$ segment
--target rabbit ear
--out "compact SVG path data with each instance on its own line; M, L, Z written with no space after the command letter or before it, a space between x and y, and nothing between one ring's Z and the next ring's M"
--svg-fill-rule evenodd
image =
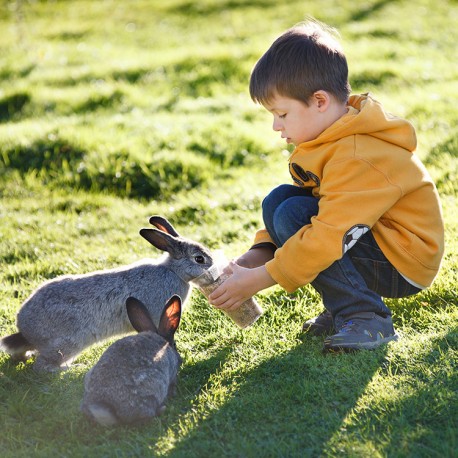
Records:
M172 252L176 244L175 241L176 240L174 236L156 229L144 228L140 230L140 235L143 237L154 246L160 250L170 252Z
M131 323L134 329L138 332L152 331L153 332L158 333L157 328L152 320L148 311L143 303L137 299L133 297L129 297L126 301L126 307L128 316Z
M174 335L179 325L181 317L181 299L178 295L174 295L167 303L162 313L159 325L158 331L159 335L163 336L168 342L173 342Z
M174 228L170 222L166 219L158 215L154 215L150 217L149 222L153 225L160 230L169 234L175 237L178 237L179 235Z

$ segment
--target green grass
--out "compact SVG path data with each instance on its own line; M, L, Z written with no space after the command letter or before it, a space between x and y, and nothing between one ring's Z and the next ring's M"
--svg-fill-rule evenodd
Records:
M61 1L0 1L0 264L0 336L14 331L16 311L39 283L61 274L79 273L126 264L147 256L160 256L137 233L151 214L159 213L170 219L182 233L234 257L248 248L260 221L260 203L269 189L289 179L284 145L272 130L270 116L251 102L247 89L250 69L276 36L309 14L340 29L349 64L353 91L370 91L394 113L412 120L417 130L420 156L439 186L446 226L446 253L441 271L432 287L413 297L388 301L401 340L372 352L324 356L321 339L300 334L302 323L322 310L319 296L308 286L289 296L276 286L257 297L266 312L252 328L241 332L195 290L184 316L176 342L184 360L176 397L170 400L166 414L141 428L102 429L89 424L79 411L84 376L110 342L105 342L86 350L68 372L52 375L36 375L28 364L13 365L5 354L0 354L0 448L1 457L253 456L456 457L458 420L457 378L458 190L458 67L452 58L456 54L458 7L456 1L300 1L280 2L272 0Z

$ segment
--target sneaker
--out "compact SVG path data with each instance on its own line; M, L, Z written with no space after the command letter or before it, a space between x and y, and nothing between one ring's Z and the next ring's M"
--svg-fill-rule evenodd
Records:
M330 334L335 331L333 319L331 314L329 311L325 310L318 316L307 321L303 325L303 331L315 336L326 334Z
M368 349L373 349L392 340L397 340L398 336L394 330L391 316L383 317L372 312L361 312L345 317L345 320L339 328L339 332L325 339L324 344L324 349L330 351Z

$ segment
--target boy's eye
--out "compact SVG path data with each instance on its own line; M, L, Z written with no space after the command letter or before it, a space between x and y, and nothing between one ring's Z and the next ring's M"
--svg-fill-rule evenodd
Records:
M284 119L286 116L286 112L285 114L279 115L279 117L280 119Z

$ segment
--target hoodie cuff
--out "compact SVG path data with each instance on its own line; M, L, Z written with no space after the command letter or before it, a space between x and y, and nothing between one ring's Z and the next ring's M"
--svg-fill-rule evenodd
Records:
M255 245L251 246L250 250L260 248L269 248L273 251L271 252L275 252L277 248L275 244L270 242L260 242L262 243L253 244Z
M302 286L292 281L282 273L278 266L278 263L275 258L265 263L265 267L270 276L283 288L289 293L293 292Z

